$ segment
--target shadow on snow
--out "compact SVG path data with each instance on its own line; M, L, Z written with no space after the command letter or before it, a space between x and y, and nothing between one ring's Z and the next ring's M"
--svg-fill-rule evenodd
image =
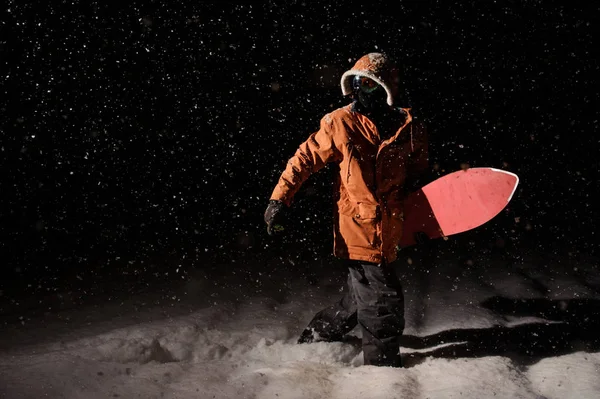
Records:
M422 350L405 355L405 365L409 367L421 363L426 357L443 358L502 356L510 357L516 365L525 366L533 364L544 358L557 356L582 351L600 351L600 337L598 333L600 326L600 300L592 299L576 299L552 300L540 298L532 299L517 299L495 296L481 302L482 306L506 317L538 317L549 321L523 324L511 327L500 326L478 329L457 329L444 331L425 337L420 337L409 335L404 335L402 346ZM428 351L423 349L435 347L445 345Z

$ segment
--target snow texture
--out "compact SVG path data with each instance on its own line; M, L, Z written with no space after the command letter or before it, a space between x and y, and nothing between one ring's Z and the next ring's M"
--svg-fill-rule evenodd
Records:
M141 293L122 302L87 308L80 307L20 323L4 323L0 339L0 398L9 398L265 398L382 399L401 398L597 398L600 394L600 346L594 331L598 329L597 313L600 308L597 262L565 260L549 262L533 257L518 265L505 263L499 259L479 262L477 267L466 268L455 261L438 261L430 267L414 262L400 263L397 268L405 286L407 327L402 350L406 368L398 369L363 365L358 330L353 331L345 342L296 345L297 336L315 312L339 297L345 273L324 269L318 274L319 284L309 285L297 272L272 270L261 295L252 294L252 286L242 274L223 271L221 277L199 273L172 289L173 295L167 302L156 293Z

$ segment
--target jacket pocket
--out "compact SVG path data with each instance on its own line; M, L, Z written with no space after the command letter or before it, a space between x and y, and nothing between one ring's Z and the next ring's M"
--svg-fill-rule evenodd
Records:
M370 221L378 221L381 216L380 208L378 205L359 203L357 209L356 215L354 215L355 219L358 219Z
M346 203L342 205L338 205L339 213L343 215L352 217L357 222L363 221L367 222L372 222L380 220L381 216L380 208L378 204L356 203Z
M355 203L347 203L339 208L340 217L339 222L340 233L347 247L352 249L355 253L361 253L364 255L368 255L377 250L381 241L378 233L379 229L379 223L381 219L381 214L379 206L375 204Z

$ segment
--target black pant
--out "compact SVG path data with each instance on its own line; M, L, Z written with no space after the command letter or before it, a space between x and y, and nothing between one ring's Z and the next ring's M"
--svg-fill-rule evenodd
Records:
M398 278L391 265L387 264L376 264L358 261L348 261L349 272L348 281L348 291L337 303L318 312L302 334L298 342L305 343L316 341L338 341L358 324L362 327L362 345L365 365L388 366L400 367L401 363L399 351L401 338L404 327L404 300L401 286Z

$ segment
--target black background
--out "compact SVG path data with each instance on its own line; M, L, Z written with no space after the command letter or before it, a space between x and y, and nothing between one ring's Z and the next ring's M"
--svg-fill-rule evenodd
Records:
M339 78L363 53L385 51L400 62L415 113L427 121L431 137L431 163L438 176L459 169L461 165L498 167L518 174L522 182L509 208L486 227L451 239L447 244L468 240L472 252L497 247L517 253L529 250L556 253L596 253L598 199L598 7L542 1L480 1L453 6L442 1L316 3L291 1L257 3L146 1L110 5L104 2L46 2L42 5L11 0L1 11L0 72L0 251L2 299L10 301L65 290L85 291L114 282L151 285L206 267L248 267L259 261L278 267L292 267L290 259L326 259L331 256L331 168L310 178L296 198L287 239L274 240L266 235L262 215L279 174L298 145L316 128L322 115L348 102L340 95Z

